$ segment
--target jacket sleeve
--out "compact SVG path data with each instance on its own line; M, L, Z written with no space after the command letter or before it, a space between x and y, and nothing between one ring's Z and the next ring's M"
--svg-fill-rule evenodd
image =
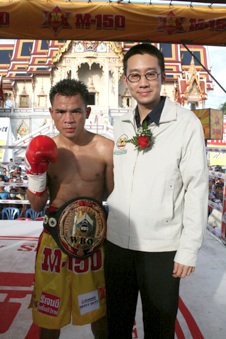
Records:
M183 227L179 247L175 257L175 261L184 265L191 266L195 266L196 264L198 252L202 244L207 224L208 194L208 171L204 137L202 126L198 118L194 114L189 121L184 139L180 164L180 168L185 192L184 197L183 220Z

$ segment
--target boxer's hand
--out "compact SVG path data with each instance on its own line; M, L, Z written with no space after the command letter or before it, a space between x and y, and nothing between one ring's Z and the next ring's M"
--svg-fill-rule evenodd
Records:
M46 183L47 173L48 166L50 162L54 163L57 159L58 153L57 147L55 143L52 139L47 136L39 135L41 136L34 137L31 141L27 148L25 157L26 171L28 178L28 190L34 194L38 196L42 194L46 191Z

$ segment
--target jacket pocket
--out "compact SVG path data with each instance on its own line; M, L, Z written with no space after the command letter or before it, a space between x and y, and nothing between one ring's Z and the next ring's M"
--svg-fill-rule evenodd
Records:
M174 182L170 182L166 188L165 193L165 199L163 209L164 213L163 214L163 222L166 223L167 223L172 220L174 213Z

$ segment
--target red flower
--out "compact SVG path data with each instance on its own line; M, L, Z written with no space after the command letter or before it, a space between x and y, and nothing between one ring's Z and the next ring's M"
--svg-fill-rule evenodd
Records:
M138 151L144 151L148 150L152 148L154 143L153 139L154 139L151 131L148 127L147 124L146 120L141 127L138 130L135 136L125 142L130 143L132 143Z
M150 142L147 136L139 136L137 139L137 143L139 148L143 149L150 146Z

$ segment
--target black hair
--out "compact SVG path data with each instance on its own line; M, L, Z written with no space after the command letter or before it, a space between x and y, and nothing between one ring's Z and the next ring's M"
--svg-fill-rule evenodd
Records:
M216 182L218 183L215 183L214 187L219 188L220 187L221 189L224 185L224 183Z
M11 187L10 190L10 194L13 190L16 194L17 192L17 191L16 187Z
M127 67L127 63L129 58L133 56L138 54L142 55L147 54L157 57L159 65L163 74L165 71L164 56L162 52L157 48L153 45L146 43L141 43L143 44L139 44L132 46L124 56L123 61L124 74L126 75Z
M86 106L87 104L88 106L89 98L89 93L86 85L81 81L73 79L63 79L55 84L55 85L51 87L49 95L49 98L52 106L54 99L55 95L59 94L60 95L70 97L79 94L81 95Z

